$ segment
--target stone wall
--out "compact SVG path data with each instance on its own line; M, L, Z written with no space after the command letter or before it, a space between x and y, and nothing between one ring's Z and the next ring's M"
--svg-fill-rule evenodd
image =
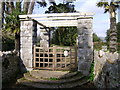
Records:
M19 62L20 60L18 56L17 56L13 53L9 53L7 54L1 53L0 57L2 58L2 81L3 83L10 82L11 82L11 80L15 79L17 75L19 72Z
M116 52L112 54L113 53L106 52L102 50L98 51L94 51L94 75L95 73L94 82L95 86L99 88L116 88L120 87L120 54L116 53Z
M84 75L88 75L90 70L91 63L93 60L93 40L92 33L93 35L92 24L92 17L90 18L79 18L78 21L78 28L77 26L78 30L78 71L82 72Z

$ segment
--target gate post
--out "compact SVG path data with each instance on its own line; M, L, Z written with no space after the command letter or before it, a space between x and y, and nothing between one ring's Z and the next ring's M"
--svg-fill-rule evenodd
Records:
M92 17L80 17L82 18L78 18L78 24L77 29L78 27L78 71L79 71L85 75L88 75L90 70L91 63L93 60L93 38L92 23Z
M25 20L21 20L21 24L20 29L21 30L20 33L20 56L21 60L20 65L21 71L24 72L29 71L33 69L33 46L36 42L37 32L37 24L34 20L30 19L23 19Z

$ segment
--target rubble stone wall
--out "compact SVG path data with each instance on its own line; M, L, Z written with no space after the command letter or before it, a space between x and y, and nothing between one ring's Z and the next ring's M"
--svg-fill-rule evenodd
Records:
M115 52L116 53L111 53L107 51L107 52L101 50L99 51L94 51L94 75L95 75L94 79L94 83L96 87L101 88L116 88L120 87L120 54L119 54Z
M14 54L13 53L5 54L1 52L0 55L1 53L0 57L2 61L1 63L2 65L2 83L9 82L15 78L16 78L20 70L19 68L19 64L20 58Z

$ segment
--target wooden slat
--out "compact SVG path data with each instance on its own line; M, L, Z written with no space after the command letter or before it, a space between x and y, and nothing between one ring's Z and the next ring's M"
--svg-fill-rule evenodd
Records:
M57 62L57 64L70 64L70 62Z
M33 48L34 52L33 51L34 55L34 63L33 61L34 65L33 67L37 66L35 65L36 63L36 48L34 44L34 50Z
M42 47L36 47L36 49L45 49ZM46 48L49 49L53 49L53 47L48 47L50 48Z
M37 58L42 58L40 59L44 58L42 59L47 59L48 57L36 57ZM48 58L53 59L54 59L54 57L50 57Z
M44 54L41 52L36 52L36 54ZM46 52L46 54L53 54L53 52L48 52L50 53Z
M52 62L40 62L36 61L36 63L42 63L53 64Z
M58 47L55 49L70 49L70 47Z

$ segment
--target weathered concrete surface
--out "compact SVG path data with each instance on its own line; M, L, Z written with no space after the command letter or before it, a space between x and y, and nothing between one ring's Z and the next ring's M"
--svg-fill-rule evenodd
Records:
M35 21L31 20L23 20L22 22L21 20L21 25L20 40L21 40L20 43L20 50L21 64L21 68L24 73L26 70L30 71L28 70L32 70L33 64L33 45L36 43L37 39L36 40L37 34L37 23Z
M120 54L116 53L117 52L113 53L101 51L94 51L94 75L95 73L94 82L95 86L99 88L116 88L120 87Z
M78 30L78 71L82 72L84 75L88 75L90 70L91 63L93 60L93 40L92 33L93 35L92 26L92 18L81 18L79 19L78 20L78 28L77 26Z

